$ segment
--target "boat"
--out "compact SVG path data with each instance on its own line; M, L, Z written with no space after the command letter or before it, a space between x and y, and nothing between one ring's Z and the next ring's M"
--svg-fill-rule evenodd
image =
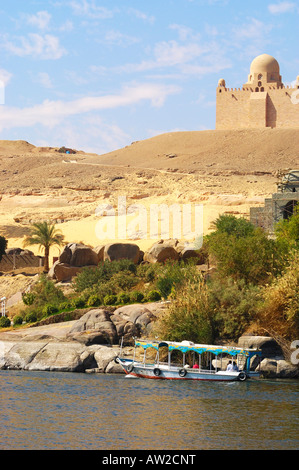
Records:
M115 358L115 362L119 363L122 367L127 376L134 377L152 379L177 380L231 381L244 381L249 378L260 376L259 370L261 351L256 349L248 349L230 346L225 346L198 344L188 341L177 342L167 341L155 341L139 340L134 338L135 344L133 358L129 359L122 356L122 344L120 350L120 354ZM143 358L136 359L136 350L141 347L142 348ZM154 351L155 357L151 353L149 359L146 354L149 350ZM234 368L226 366L230 360L231 366L235 364Z

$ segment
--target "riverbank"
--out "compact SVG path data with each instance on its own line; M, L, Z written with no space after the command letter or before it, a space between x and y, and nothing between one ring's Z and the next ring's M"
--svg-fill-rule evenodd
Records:
M120 308L110 312L103 309L91 309L80 318L76 320L26 328L21 328L0 333L0 370L18 370L93 373L109 373L122 374L123 370L114 360L120 351L119 344L121 337L125 338L123 354L130 356L133 350L133 343L132 336L143 330L149 333L151 329L151 324L165 306L162 302L145 305L138 304ZM299 378L299 368L285 359L279 345L271 337L251 336L244 336L239 338L238 345L245 348L259 348L262 352L262 359L260 367L263 378Z

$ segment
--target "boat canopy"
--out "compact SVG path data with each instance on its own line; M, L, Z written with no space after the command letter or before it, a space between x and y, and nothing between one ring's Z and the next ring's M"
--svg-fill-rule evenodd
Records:
M149 341L135 340L135 347L139 346L144 349L153 348L158 351L160 347L167 347L170 352L175 350L180 351L184 353L191 351L201 354L205 352L209 352L215 355L223 354L227 354L233 356L242 355L248 357L255 355L261 355L261 351L254 349L249 349L234 347L226 346L210 345L196 344L192 342L186 341L180 342L160 341Z

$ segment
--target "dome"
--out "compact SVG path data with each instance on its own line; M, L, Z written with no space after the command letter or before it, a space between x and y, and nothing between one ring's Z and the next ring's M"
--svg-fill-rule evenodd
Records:
M258 73L275 73L279 74L280 72L280 68L278 63L276 59L273 57L267 54L263 54L258 56L251 62L250 72L252 75Z

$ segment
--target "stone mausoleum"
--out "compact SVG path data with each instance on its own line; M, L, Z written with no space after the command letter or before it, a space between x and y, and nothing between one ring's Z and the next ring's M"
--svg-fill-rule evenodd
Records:
M227 88L226 83L224 79L219 79L216 96L216 129L259 128L299 128L299 75L294 87L284 86L280 72L280 66L276 59L270 55L266 54L261 54L252 61L247 82L240 88Z

